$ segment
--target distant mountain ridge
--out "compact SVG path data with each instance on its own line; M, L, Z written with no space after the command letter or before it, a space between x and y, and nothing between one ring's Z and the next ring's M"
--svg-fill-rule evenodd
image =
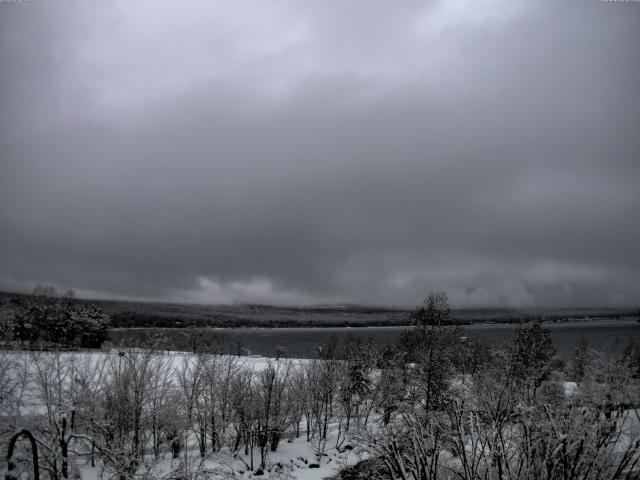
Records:
M78 299L79 302L97 304L110 316L112 328L148 327L171 328L200 327L261 327L265 328L284 327L395 326L410 324L409 316L410 310L349 304L331 305L315 305L306 307L263 305L259 304L217 305L182 304L176 303ZM597 318L619 318L638 317L638 311L627 309L597 308L578 308L536 309L492 308L462 309L451 309L452 322L464 324L473 323L516 323L539 319L545 321L567 321L572 319ZM6 292L0 292L0 305L7 304L9 298L26 295Z

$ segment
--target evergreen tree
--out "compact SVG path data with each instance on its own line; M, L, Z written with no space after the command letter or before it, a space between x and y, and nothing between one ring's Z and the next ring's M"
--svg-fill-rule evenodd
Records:
M58 296L54 288L38 285L34 290L34 295L14 298L9 303L9 307L12 313L4 331L3 337L25 343L45 342L49 344L62 345L66 347L77 346L97 348L107 339L108 323L108 316L104 314L99 306L77 301L72 291L67 292L64 296Z

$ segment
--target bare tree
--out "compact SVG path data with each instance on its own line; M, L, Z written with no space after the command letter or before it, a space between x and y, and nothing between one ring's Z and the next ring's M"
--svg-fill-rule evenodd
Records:
M257 427L258 431L258 443L261 455L261 467L265 467L268 450L276 451L282 435L291 423L291 406L288 394L290 374L291 370L289 362L280 362L276 364L269 362L264 370L257 373L256 394L258 405Z
M39 416L34 436L40 448L42 463L41 468L48 472L51 479L69 479L69 451L70 443L74 439L76 396L75 391L77 387L75 372L75 357L71 354L64 354L33 353L33 363L35 371L34 379L36 398L40 404L45 407L46 414Z
M97 419L93 427L98 432L96 446L100 452L104 466L122 480L130 478L138 469L144 450L145 431L148 423L147 409L151 395L150 381L155 353L151 351L131 351L120 351L117 355L108 357L107 372L101 408L102 418Z

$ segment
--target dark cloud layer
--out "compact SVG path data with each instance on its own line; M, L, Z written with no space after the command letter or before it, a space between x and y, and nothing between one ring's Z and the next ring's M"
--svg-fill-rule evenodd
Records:
M447 290L455 306L630 306L640 304L640 105L639 84L640 4L591 1L515 1L511 0L406 2L208 2L84 2L34 1L0 4L0 289L29 289L38 281L75 288L85 295L204 302L258 302L291 303L340 302L412 305L431 289Z

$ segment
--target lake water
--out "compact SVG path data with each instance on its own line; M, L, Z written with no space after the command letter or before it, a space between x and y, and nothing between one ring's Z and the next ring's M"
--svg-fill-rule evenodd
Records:
M335 336L340 344L350 338L358 337L363 341L371 340L380 346L398 341L402 331L409 327L332 327L322 328L212 328L192 330L186 329L115 329L110 332L113 343L143 346L149 336L163 336L168 343L165 347L183 350L190 350L194 340L204 347L223 341L225 352L234 353L241 350L245 353L264 356L274 356L277 346L284 346L287 350L287 356L297 358L313 358L317 356L318 346L326 345ZM563 358L569 358L580 339L584 337L591 347L609 352L620 352L631 338L640 341L640 323L635 319L630 320L599 320L542 324L548 330L556 348ZM505 324L475 324L465 326L464 331L469 340L476 340L492 344L500 344L512 337L518 326Z

